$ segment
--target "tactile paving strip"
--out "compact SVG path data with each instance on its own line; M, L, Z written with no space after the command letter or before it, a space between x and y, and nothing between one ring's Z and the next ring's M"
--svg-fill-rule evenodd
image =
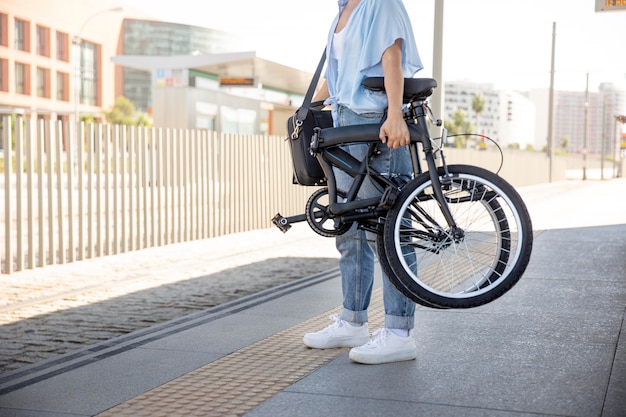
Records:
M235 352L132 399L98 415L100 417L141 417L240 416L252 409L310 373L346 352L348 348L340 349L314 350L303 346L302 339L304 333L320 330L330 324L328 315L341 313L341 307L336 308ZM369 313L369 325L371 330L382 327L384 319L382 300L382 288L373 292Z

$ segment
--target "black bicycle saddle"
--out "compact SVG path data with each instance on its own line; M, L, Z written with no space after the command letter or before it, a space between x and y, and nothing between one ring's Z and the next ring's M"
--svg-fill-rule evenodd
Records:
M407 103L414 100L423 100L432 95L433 91L437 86L437 80L430 78L404 78L404 87L403 102ZM362 83L363 87L372 91L383 92L385 91L384 81L384 77L370 77L363 80Z

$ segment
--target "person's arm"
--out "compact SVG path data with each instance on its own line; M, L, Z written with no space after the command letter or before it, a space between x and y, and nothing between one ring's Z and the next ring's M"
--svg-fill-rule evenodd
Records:
M394 44L387 49L383 54L382 61L385 89L388 99L388 111L387 118L381 127L380 134L380 138L383 143L387 143L388 147L394 149L408 144L410 140L408 128L404 119L402 111L403 101L404 77L402 69L402 39L397 39Z
M312 97L312 102L325 101L328 97L329 99L330 95L327 82L325 79L322 85L315 94L313 98Z

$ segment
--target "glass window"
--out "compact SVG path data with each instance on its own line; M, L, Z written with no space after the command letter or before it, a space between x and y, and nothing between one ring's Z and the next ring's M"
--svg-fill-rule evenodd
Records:
M0 59L0 91L3 91L7 92L8 90L8 60L4 59Z
M50 98L50 77L48 69L37 67L37 96L39 97Z
M244 109L237 109L226 106L221 106L220 111L221 115L220 119L222 132L236 134L255 134L256 111Z
M15 18L15 36L15 49L23 51L28 52L30 51L29 38L29 23L23 20Z
M3 13L0 13L0 46L4 46L7 47L8 45L8 18L7 14Z
M62 101L69 101L69 90L68 86L69 82L69 74L61 72L57 72L56 79L56 99Z
M61 32L56 31L56 56L57 60L63 61L65 62L69 62L69 52L68 54L69 48L69 38L68 34Z
M80 75L81 73L80 103L92 105L96 105L97 103L96 85L97 81L97 68L96 45L89 42L81 41L81 68Z
M30 69L29 65L20 63L15 63L15 90L17 94L22 94L26 95L30 94L30 75L29 73Z
M37 54L46 57L50 57L50 29L42 26L37 25Z

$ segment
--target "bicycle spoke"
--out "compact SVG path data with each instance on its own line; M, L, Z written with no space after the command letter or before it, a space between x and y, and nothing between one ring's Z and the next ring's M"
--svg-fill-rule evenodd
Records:
M521 212L515 204L524 205L517 196L514 204L508 195L501 190L505 186L508 193L515 193L503 180L494 174L478 168L463 166L463 170L480 173L476 174L455 173L455 165L442 191L456 227L449 227L436 198L429 178L425 176L406 185L405 201L390 211L384 231L385 249L390 266L397 275L393 282L410 294L415 294L415 300L429 306L464 307L479 305L498 297L508 290L512 284L503 285L507 280L514 283L527 264L532 243L532 236L527 212ZM395 223L393 230L386 225Z

